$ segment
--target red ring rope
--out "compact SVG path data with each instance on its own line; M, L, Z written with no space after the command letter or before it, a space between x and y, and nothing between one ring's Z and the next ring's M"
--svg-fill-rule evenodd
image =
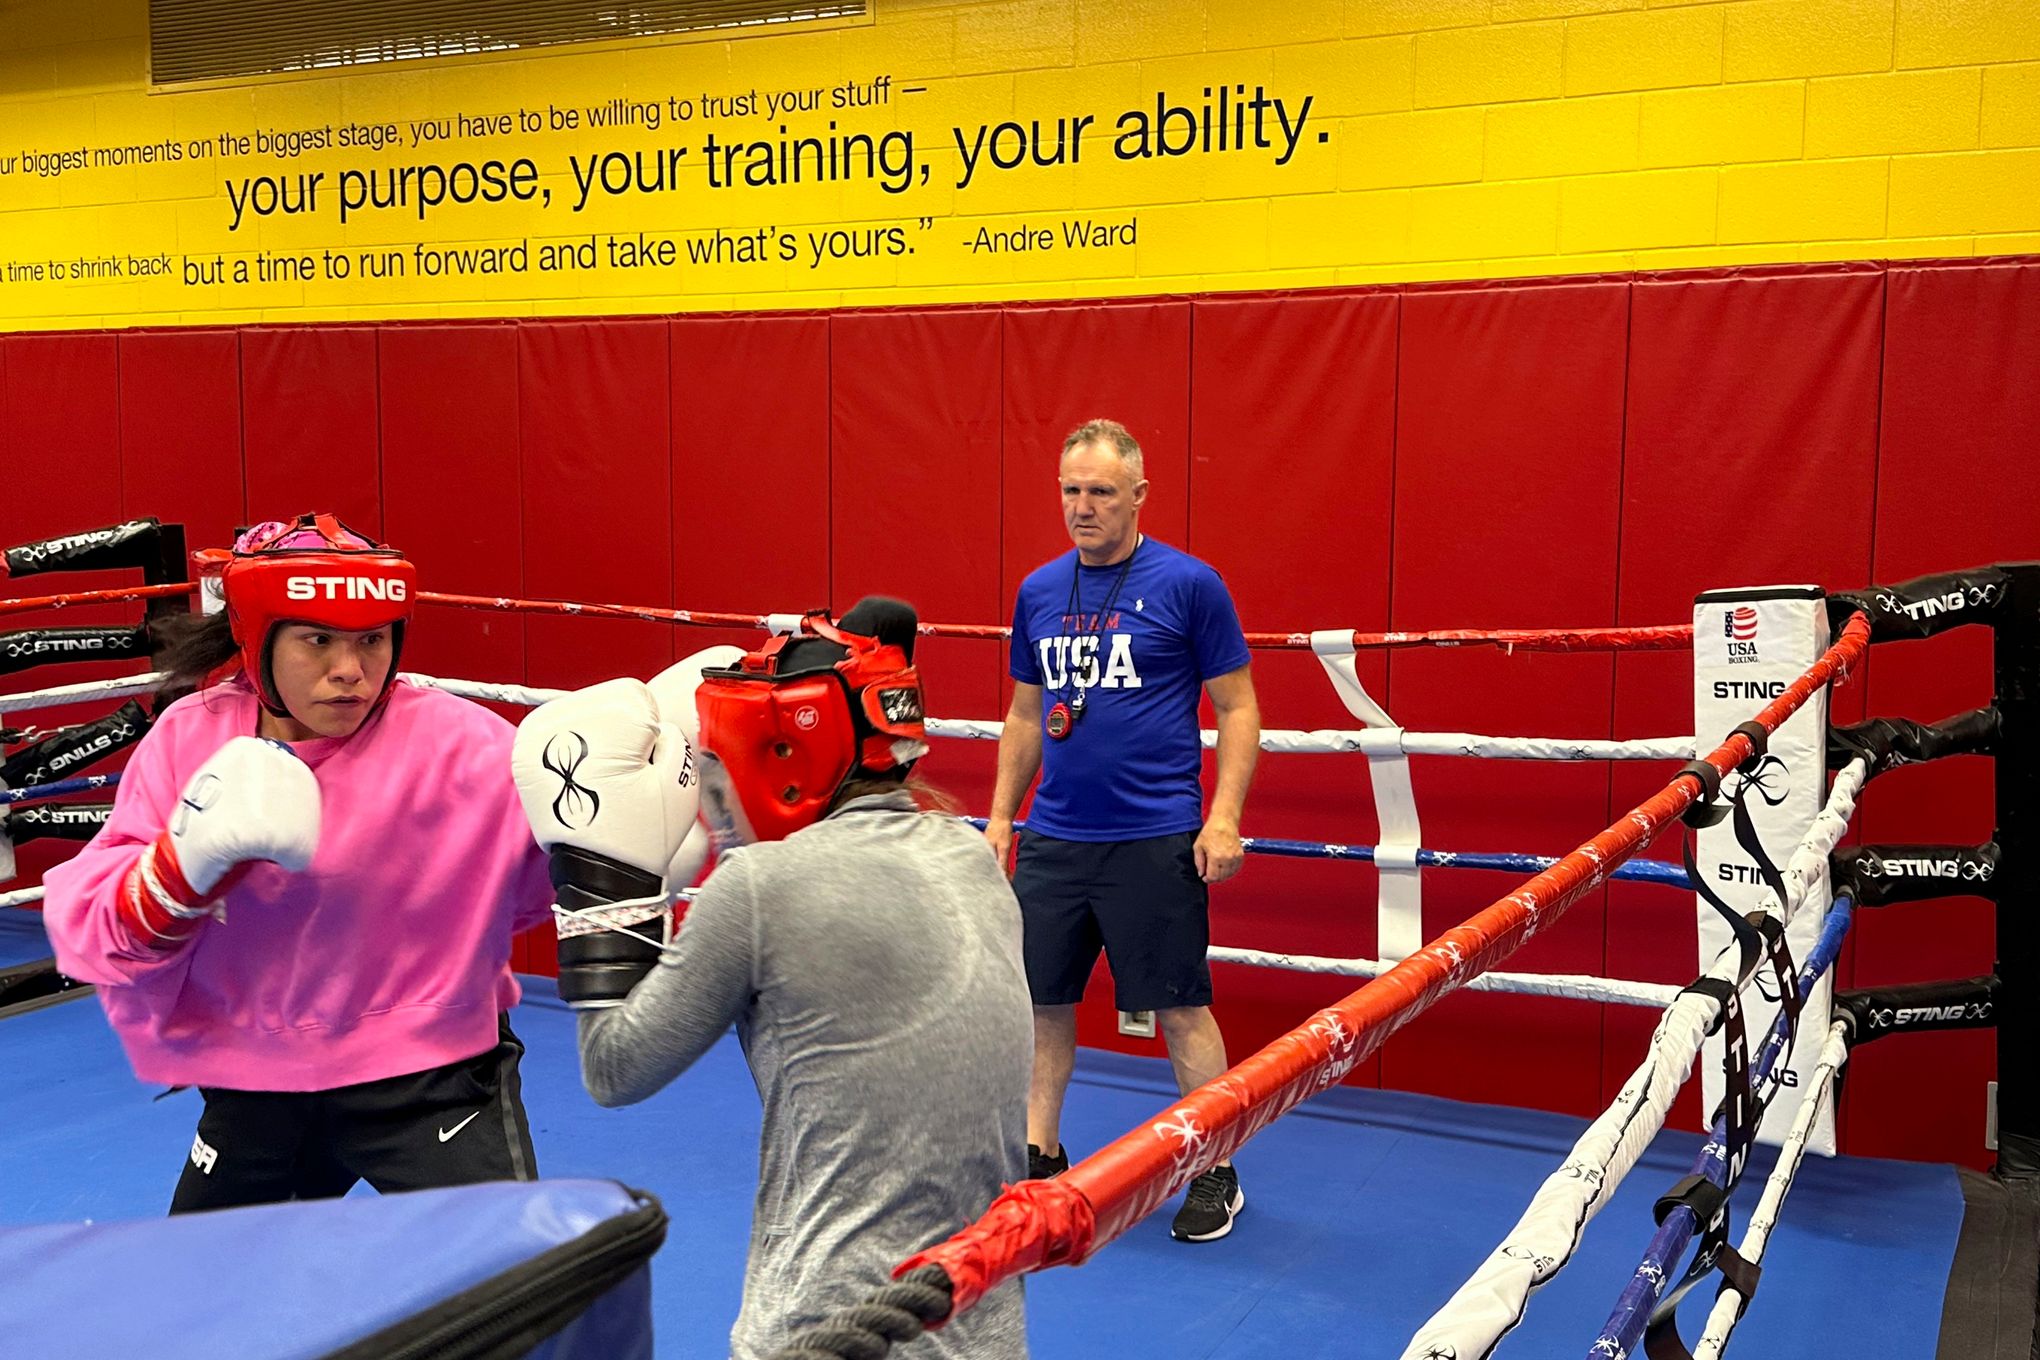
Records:
M1692 631L1690 624L1621 628L1456 630L1353 632L1352 647L1362 650L1431 647L1490 646L1502 649L1564 652L1597 651L1681 650L1691 645ZM421 591L417 598L422 603L487 611L633 619L693 626L767 628L768 615L685 610L649 606L480 596ZM177 583L0 600L0 616L31 611L166 598L199 590L198 583ZM922 623L918 631L925 636L1003 640L1011 634L1007 626ZM1311 646L1310 633L1246 633L1252 648L1306 650Z

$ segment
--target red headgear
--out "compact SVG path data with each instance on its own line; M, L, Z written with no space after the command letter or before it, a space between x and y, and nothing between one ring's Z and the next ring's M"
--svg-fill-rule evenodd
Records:
M703 814L723 844L778 840L818 820L850 778L902 772L926 752L922 687L910 657L914 633L912 609L892 601L867 600L844 617L844 624L891 609L894 627L873 627L875 634L899 633L898 615L905 614L903 643L840 629L819 611L802 618L800 632L779 636L732 667L704 670L695 696L703 772Z
M269 646L276 628L291 621L351 632L392 629L392 666L376 702L380 706L395 678L405 624L412 615L416 571L401 553L344 526L332 514L307 514L290 523L263 525L238 540L222 571L222 588L232 635L239 648L241 664L265 707L281 717L288 713L271 675Z

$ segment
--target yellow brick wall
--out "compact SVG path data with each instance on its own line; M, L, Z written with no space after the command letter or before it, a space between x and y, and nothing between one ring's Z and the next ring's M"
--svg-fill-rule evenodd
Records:
M869 20L767 32L471 57L166 91L149 85L146 0L0 0L0 328L890 304L1286 287L1802 260L2040 252L2040 0L1030 0L875 0ZM889 77L884 104L777 116L699 115L649 128L552 130L409 145L414 121L513 111L834 87ZM912 133L914 183L895 194L860 176L792 185L708 187L705 143L826 135ZM1167 104L1201 109L1204 88L1243 86L1309 112L1287 165L1275 146L1130 160L1114 155L1122 115ZM338 214L335 190L343 174L523 157L542 195L531 200ZM594 271L420 277L417 247L540 247L593 240L605 255ZM292 158L221 152L220 134L388 123L407 134L390 151L322 150ZM1053 151L1057 121L1089 115L1078 160L963 171L972 139L1002 124L1042 128ZM589 163L609 151L655 159L684 145L669 186L576 200ZM323 174L322 197L308 211L233 218L232 201L262 177ZM683 250L720 232L769 240L769 259L691 263ZM682 251L676 264L625 269L606 252L638 237ZM95 165L103 149L169 142L185 152L172 162ZM256 280L265 259L316 259L312 279ZM1107 243L1073 248L1066 234L1078 223L1118 229ZM837 230L878 254L816 257ZM365 279L367 258L406 260L402 278ZM134 275L136 260L169 261L169 276ZM69 150L87 164L52 167Z

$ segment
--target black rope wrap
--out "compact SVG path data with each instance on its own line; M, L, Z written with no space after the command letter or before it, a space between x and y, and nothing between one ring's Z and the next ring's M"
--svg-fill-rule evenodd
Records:
M1847 895L1860 906L1874 907L1960 896L1975 896L1997 902L2001 852L1995 841L1975 846L1936 844L1899 845L1893 844L1861 845L1839 849L1830 857L1831 878L1836 896Z
M941 1266L923 1266L873 1292L865 1301L841 1309L825 1321L801 1330L771 1356L769 1360L884 1360L893 1346L910 1341L949 1316L952 1304L952 1283Z
M12 674L49 664L128 659L150 655L151 639L147 626L89 626L81 627L41 627L0 633L0 674Z
M1873 643L1899 639L1922 639L1968 623L1994 623L1997 608L2006 597L2010 576L1998 567L1988 566L1962 571L1923 576L1891 586L1831 595L1826 602L1831 624L1838 632L1855 612L1863 612L1871 623Z
M1995 755L2001 720L1995 705L1958 714L1929 725L1902 718L1878 718L1829 730L1826 758L1829 770L1838 770L1860 756L1869 760L1871 777L1896 767L1961 754Z
M1759 761L1768 754L1768 744L1770 733L1761 722L1752 720L1736 726L1730 733L1731 737L1739 734L1745 736L1751 745L1751 752L1742 764L1746 765Z
M1674 780L1691 774L1700 785L1700 792L1681 815L1682 821L1695 828L1716 825L1727 816L1727 809L1717 804L1722 778L1720 771L1703 759L1686 762L1674 775Z
M1852 1027L1851 1044L1858 1047L1893 1034L1995 1027L2001 983L1994 974L1964 979L1835 992L1834 1003L1838 1012L1848 1018Z
M35 574L149 566L157 558L162 524L154 517L143 517L105 528L36 541L5 549L0 558L4 565L0 575L19 577Z
M18 751L0 764L0 783L11 789L20 789L81 773L85 768L141 741L152 721L138 701L130 700L118 709L95 720L57 731Z

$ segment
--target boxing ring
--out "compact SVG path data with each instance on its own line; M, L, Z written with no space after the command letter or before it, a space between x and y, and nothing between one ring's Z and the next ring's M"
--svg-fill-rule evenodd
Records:
M1395 1355L1450 1360L1500 1353L1627 1356L1683 1327L1697 1356L1736 1353L1931 1355L1963 1211L1963 1193L1951 1169L1803 1154L1832 1149L1830 1090L1853 1045L1905 1030L1989 1025L2003 999L1995 977L1828 998L1827 973L1856 910L2002 882L1998 847L1837 847L1869 780L1900 763L1997 749L1998 708L1929 725L1891 718L1835 729L1820 705L1878 643L2013 616L2004 601L2036 587L2024 569L1990 568L1829 599L1703 596L1692 627L1393 634L1249 634L1256 648L1311 649L1361 727L1348 731L1266 731L1266 752L1366 758L1381 837L1371 846L1252 838L1249 854L1375 863L1381 882L1376 960L1214 947L1214 961L1375 979L1182 1099L1157 1061L1085 1052L1069 1141L1101 1149L1058 1180L1015 1186L958 1236L902 1264L905 1286L872 1281L880 1334L838 1329L785 1356L873 1354L968 1306L1001 1279L1034 1271L1029 1320L1037 1355ZM596 1112L578 1090L570 1015L533 979L518 1020L527 1042L526 1098L546 1175L607 1176L703 1211L675 1231L651 1300L662 1354L715 1354L733 1310L755 1164L756 1099L730 1039L700 1068L639 1111ZM1614 742L1403 731L1354 678L1353 656L1372 649L1447 645L1560 650L1686 650L1766 628L1816 642L1767 704L1739 702L1707 734ZM1660 1013L1646 1053L1610 1109L1592 1121L1340 1085L1340 1079L1399 1028L1460 987L1645 1007ZM1563 858L1427 846L1410 773L1411 758L1686 762L1658 794ZM1688 986L1502 970L1506 957L1610 878L1695 892L1695 869L1741 855L1758 865L1747 892L1717 908ZM23 1053L91 1054L93 1100L122 1144L170 1151L87 1194L32 1192L8 1207L0 1223L157 1214L193 1112L135 1088L96 1010L50 995L0 1028L0 1072L36 1071ZM0 829L83 838L91 815L83 764L127 743L152 676L0 696L3 720L88 698L124 707L26 743L40 777L7 780ZM1222 1251L1196 1252L1123 1235L1186 1182L1252 1138L1256 1209ZM1421 939L1423 871L1530 874L1529 881L1451 931ZM423 604L785 630L796 618L425 593ZM1697 1057L1717 1116L1704 1135L1659 1131ZM0 614L94 602L189 598L191 583L0 602ZM1797 820L1776 811L1765 770L1793 760L1822 787ZM411 675L412 680L504 704L536 705L552 690ZM62 1166L64 1144L30 1131L0 1173ZM1696 828L1686 864L1635 856L1682 818ZM931 737L996 739L998 723L931 719ZM690 1176L676 1175L664 1121L686 1120ZM1703 1281L1720 1296L1673 1314L1678 1286ZM1004 629L926 624L926 635L1002 637ZM1923 606L1952 592L1980 597L1967 614ZM1951 877L1892 867L1947 861ZM1749 1227L1731 1247L1729 1203ZM29 905L33 889L0 898L0 908Z

